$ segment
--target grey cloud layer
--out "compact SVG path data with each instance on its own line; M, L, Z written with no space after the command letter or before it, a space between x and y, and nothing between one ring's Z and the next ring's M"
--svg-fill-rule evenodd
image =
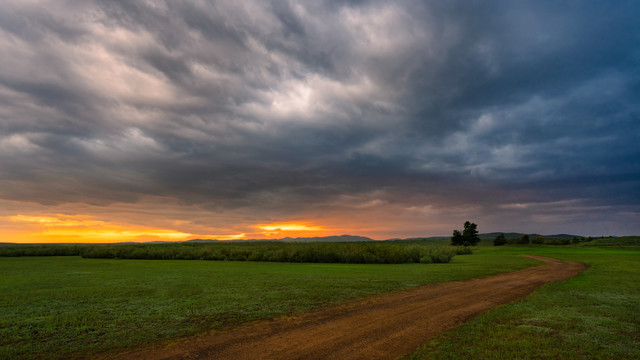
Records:
M640 7L636 2L583 2L576 4L519 1L467 2L287 1L151 2L128 1L60 2L36 6L17 1L4 4L0 19L0 191L3 198L47 203L82 202L105 204L116 201L134 202L149 195L169 196L217 210L252 207L285 213L334 203L342 194L360 194L363 202L376 198L413 205L498 206L502 204L574 200L638 212L640 196L640 29L637 24Z

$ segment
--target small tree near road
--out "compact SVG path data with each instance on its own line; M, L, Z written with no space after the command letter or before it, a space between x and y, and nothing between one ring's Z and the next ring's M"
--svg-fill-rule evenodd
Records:
M504 234L500 233L494 240L493 244L494 246L498 246L505 245L506 244L506 240Z

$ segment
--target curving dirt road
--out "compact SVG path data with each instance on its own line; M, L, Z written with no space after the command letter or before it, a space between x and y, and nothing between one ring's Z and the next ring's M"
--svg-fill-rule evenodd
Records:
M528 257L547 262L543 266L471 280L429 285L398 292L376 296L350 303L323 309L293 318L278 319L236 328L228 332L221 332L186 340L167 346L159 346L117 355L113 359L343 359L393 359L410 353L436 336L487 310L525 297L547 282L564 280L574 276L587 267L583 264L533 256Z

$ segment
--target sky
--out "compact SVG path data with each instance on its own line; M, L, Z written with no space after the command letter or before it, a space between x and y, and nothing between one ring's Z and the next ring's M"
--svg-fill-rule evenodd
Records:
M467 220L477 223L479 232L510 231L546 234L567 233L587 236L640 234L640 2L636 1L312 1L97 1L47 1L3 0L0 13L0 242L109 242L214 238L223 240L352 234L378 239L449 235Z

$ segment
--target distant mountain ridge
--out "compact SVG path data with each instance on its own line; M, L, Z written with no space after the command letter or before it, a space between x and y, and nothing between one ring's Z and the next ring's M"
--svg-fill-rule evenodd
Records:
M352 242L377 241L368 237L349 235L340 235L338 236L310 237L298 237L296 238L288 237L277 239L251 239L243 240L245 239L229 240L205 239L195 239L184 241L187 242L247 242L264 241L287 242Z
M487 233L478 234L481 240L490 239L495 239L498 235L502 234L508 239L518 238L523 235L527 235L531 238L535 237L540 236L544 238L581 238L584 236L578 235L564 234L546 235L542 235L534 233L524 234L526 233L510 232L493 232ZM386 240L388 241L405 241L428 240L435 240L433 241L442 240L447 240L451 239L451 236L434 236L430 237L426 237L400 238L396 238Z
M563 234L546 235L542 235L534 233L530 233L504 232L494 232L490 233L479 234L480 239L493 239L499 235L504 233L505 238L509 239L512 238L518 238L523 235L527 235L531 238L535 237L540 236L544 238L575 238L573 237L579 238L584 237L579 235Z
M288 237L277 239L243 239L229 240L207 239L194 239L183 241L161 241L139 242L103 243L42 243L34 243L28 244L1 242L0 246L29 245L113 245L118 244L122 245L133 244L140 244L191 243L218 243L241 242L262 242L266 241L277 242L301 242L305 243L312 242L367 242L378 241L368 237L351 235L340 235L336 236L312 237L298 237L296 238ZM431 240L436 241L449 240L451 236L434 236L430 237L394 238L379 241L412 241ZM514 232L494 232L479 234L480 239L493 239L500 234L504 234L506 239L517 238L525 234ZM526 234L531 238L538 236L546 238L581 238L584 236L567 234L541 235L533 233L534 234Z

